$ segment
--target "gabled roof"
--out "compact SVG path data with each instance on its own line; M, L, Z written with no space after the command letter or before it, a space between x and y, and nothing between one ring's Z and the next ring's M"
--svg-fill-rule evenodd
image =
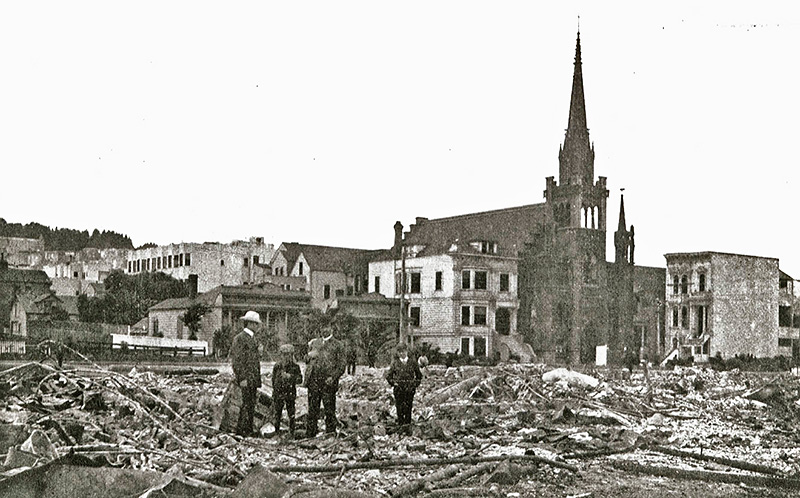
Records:
M149 310L175 310L188 309L189 307L197 302L202 302L208 304L203 298L204 294L199 296L195 299L187 297L166 299L149 308Z
M301 254L303 255L312 271L339 271L350 272L355 266L366 264L371 254L376 251L371 250L304 244L294 242L281 244L285 248L284 255L291 269Z
M300 248L301 244L294 242L286 242L280 245L285 249L281 252L286 260L288 268L292 268L297 260L302 251Z
M541 203L437 219L418 219L416 223L406 235L405 240L406 247L425 246L416 256L436 255L450 252L451 247L455 244L460 252L481 252L470 248L470 242L485 241L498 243L496 256L517 257L519 253L530 240L535 229L546 220L547 214L546 204ZM384 251L374 257L374 261L394 259L393 251Z
M254 306L259 304L258 300L275 299L283 300L288 299L299 301L310 301L310 294L306 292L286 290L277 285L269 283L263 283L258 285L236 286L217 286L202 294L198 294L196 298L187 297L167 299L149 308L149 310L180 310L187 309L194 304L200 303L212 306L221 294L223 300L223 305L237 299L242 299L252 302Z

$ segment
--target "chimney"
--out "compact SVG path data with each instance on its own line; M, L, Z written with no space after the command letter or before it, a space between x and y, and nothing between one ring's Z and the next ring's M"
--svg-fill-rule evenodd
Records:
M198 274L191 274L188 276L189 288L189 297L192 299L196 299L198 292Z
M394 241L393 250L398 251L403 241L403 226L401 222L397 221L394 225Z

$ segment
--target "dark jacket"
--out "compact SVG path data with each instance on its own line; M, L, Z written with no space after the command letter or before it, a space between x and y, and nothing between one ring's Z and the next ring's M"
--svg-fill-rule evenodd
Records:
M261 386L260 364L259 359L258 347L254 337L250 337L246 332L242 331L234 337L231 348L230 355L235 380L238 384L243 380L248 380L248 387L254 386L256 388Z
M302 383L302 375L299 365L293 361L286 363L279 361L274 365L272 373L272 379L273 395L287 396L296 397L296 385ZM283 373L288 373L292 376L289 378L284 378Z
M327 342L317 338L313 341L320 341L311 345L315 354L310 356L309 363L311 370L307 375L307 382L325 381L329 376L333 378L334 383L338 382L339 378L343 375L346 365L344 346L341 341L331 337Z
M391 386L406 391L413 391L419 386L422 378L422 374L419 368L417 361L413 358L409 358L407 362L403 363L395 358L385 376L386 379Z

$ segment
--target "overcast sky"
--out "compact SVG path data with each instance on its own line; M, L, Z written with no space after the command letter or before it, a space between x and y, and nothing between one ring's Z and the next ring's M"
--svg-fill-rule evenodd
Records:
M636 226L637 264L665 266L664 253L710 250L778 257L784 270L800 279L796 198L800 197L800 68L800 14L795 2L652 2L400 1L108 2L92 2L1 2L0 10L0 158L3 174L0 217L19 224L34 221L53 227L112 230L130 235L134 244L219 241L261 236L276 244L287 241L362 248L389 247L396 219L407 227L418 216L434 218L542 202L546 176L558 176L558 152L567 123L578 15L580 19L587 120L596 150L595 174L609 177L609 242L617 225L620 188L625 188L627 222Z

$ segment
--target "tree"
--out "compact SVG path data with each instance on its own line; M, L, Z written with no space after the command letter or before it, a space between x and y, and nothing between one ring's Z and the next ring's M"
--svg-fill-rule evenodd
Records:
M197 340L197 334L200 329L202 316L210 310L210 307L202 303L193 303L183 315L183 322L190 331L189 340Z
M368 319L361 322L357 330L358 345L370 367L375 367L378 358L385 352L391 349L394 343L398 323L379 320L370 320Z
M213 348L215 357L219 358L223 358L228 356L232 342L231 326L225 325L223 327L214 331L213 338Z
M54 304L50 309L49 318L54 321L65 321L69 320L69 314L62 306Z
M124 324L131 325L145 317L149 308L166 299L173 298L186 297L189 293L187 283L160 272L153 273L149 272L133 276L124 274L120 271L114 271L109 274L105 281L106 293L103 297L79 297L78 306L81 321Z

